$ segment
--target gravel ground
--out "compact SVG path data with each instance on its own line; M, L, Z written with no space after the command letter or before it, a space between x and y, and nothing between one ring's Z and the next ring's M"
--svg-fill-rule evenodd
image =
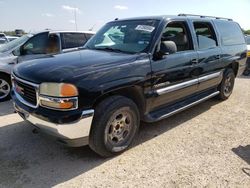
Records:
M70 187L193 187L250 187L250 78L237 78L234 92L229 100L222 102L212 99L208 101L160 122L152 124L142 124L140 132L133 147L122 155L109 159L101 159L87 147L77 148L67 148L45 138L41 134L36 135L32 134L32 128L22 121L18 115L14 114L11 102L0 103L0 187Z

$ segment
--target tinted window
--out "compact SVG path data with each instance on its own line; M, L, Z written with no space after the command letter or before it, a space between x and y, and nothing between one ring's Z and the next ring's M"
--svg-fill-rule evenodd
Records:
M24 45L22 54L24 55L39 54L45 54L46 52L48 41L48 34L47 32L45 33L38 34L29 39Z
M88 40L95 34L85 34L87 40Z
M234 45L241 44L245 43L245 40L241 29L237 23L228 21L216 21L215 23L221 35L222 44L225 45Z
M87 41L85 37L85 34L83 33L63 33L62 35L61 33L62 43L62 49L76 48L79 47L83 46Z
M211 24L206 22L194 22L194 27L197 38L198 44L199 45L199 49L208 49L213 48L217 46L217 41L215 33L213 28Z
M52 33L49 37L48 41L48 45L46 51L47 54L52 54L61 52L60 51L60 40L58 36L59 35L53 34Z
M188 28L185 22L171 22L173 23L169 23L165 29L162 36L161 41L174 41L177 47L177 51L182 51L194 49L191 41L190 40L190 33L187 28Z

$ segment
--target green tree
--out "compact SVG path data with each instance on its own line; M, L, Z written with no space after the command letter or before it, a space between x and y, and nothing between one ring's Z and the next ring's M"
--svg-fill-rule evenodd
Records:
M248 35L250 35L250 30L245 30L244 33Z

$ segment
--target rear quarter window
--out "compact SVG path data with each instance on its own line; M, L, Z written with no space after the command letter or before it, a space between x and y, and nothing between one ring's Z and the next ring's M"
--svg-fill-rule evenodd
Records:
M216 21L215 24L219 32L221 37L222 45L227 46L231 45L235 45L244 44L245 42L244 36L242 31L240 27L236 22L228 21Z
M89 40L94 34L85 33L86 39Z
M84 33L62 33L61 35L62 45L62 49L67 49L80 47L85 45L84 44L88 41L87 40Z

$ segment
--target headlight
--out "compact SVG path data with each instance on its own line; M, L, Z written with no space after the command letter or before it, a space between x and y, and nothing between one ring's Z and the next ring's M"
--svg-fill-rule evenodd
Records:
M247 57L250 57L250 51L247 52Z
M47 108L61 110L70 110L77 109L78 107L78 92L77 88L73 85L72 84L58 83L41 83L40 88L39 97L40 105Z
M40 86L40 94L42 95L58 97L73 97L78 96L78 92L77 88L73 85L72 84L58 83L42 83Z

